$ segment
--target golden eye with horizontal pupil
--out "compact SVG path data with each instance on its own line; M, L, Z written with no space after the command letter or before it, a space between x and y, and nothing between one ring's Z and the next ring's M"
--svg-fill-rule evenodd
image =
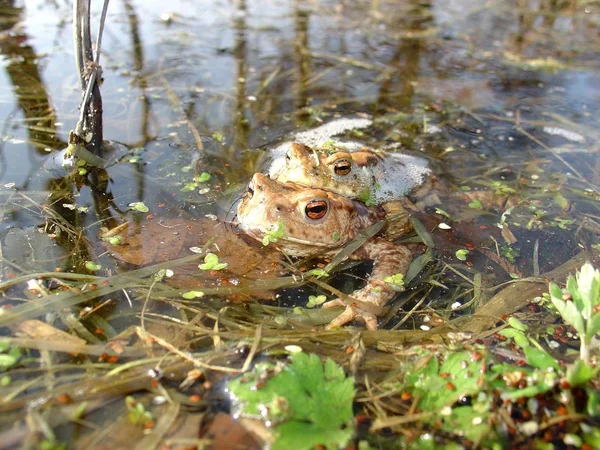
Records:
M344 176L350 173L352 168L351 163L348 159L340 159L334 163L334 171L336 175Z
M247 186L246 193L245 197L249 199L253 197L254 191L253 186L252 188L252 183L251 183Z
M306 216L312 220L316 220L320 219L325 216L328 210L328 203L324 200L312 200L306 205L305 210Z

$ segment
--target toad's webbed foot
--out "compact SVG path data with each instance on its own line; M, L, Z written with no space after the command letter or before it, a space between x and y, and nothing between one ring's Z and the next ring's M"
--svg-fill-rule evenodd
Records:
M345 310L328 324L326 328L329 329L342 326L355 320L359 320L365 323L367 329L372 330L377 330L377 315L381 312L381 308L394 296L395 291L385 282L378 280L372 280L363 288L354 292L350 297L358 301L350 302L339 299L335 299L324 304L323 307L327 308L339 306L346 306Z

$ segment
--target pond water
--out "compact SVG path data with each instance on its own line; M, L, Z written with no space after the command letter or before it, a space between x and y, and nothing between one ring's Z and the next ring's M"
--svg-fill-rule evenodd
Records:
M70 3L64 1L1 1L0 6L0 121L3 130L0 151L0 193L4 202L0 223L2 245L0 282L33 272L53 271L91 273L86 261L101 264L95 275L110 276L169 259L156 256L156 242L167 238L157 227L139 238L132 256L108 246L99 238L105 230L127 220L132 228L158 217L166 228L218 216L216 223L232 218L231 205L255 172L264 170L270 151L293 133L342 117L370 117L374 124L353 137L375 148L394 145L430 157L451 201L438 207L451 213L457 236L449 239L420 277L432 290L418 308L425 315L400 324L402 299L387 317L383 325L413 328L434 317L444 321L452 316L450 305L473 298L473 288L463 280L483 275L483 285L492 286L519 276L539 275L560 265L582 251L594 252L600 241L600 1L509 0L329 1L271 0L201 1L114 0L110 3L102 45L104 138L127 146L120 161L98 174L100 188L85 174L60 179L43 165L52 153L64 148L79 116L80 88L73 55ZM130 311L124 294L105 318L116 330L139 320ZM280 306L303 306L316 287L307 286L280 297ZM22 305L23 288L13 287L5 292L4 305ZM348 291L360 269L334 279L335 285ZM98 27L100 2L93 2L92 27ZM133 202L143 202L150 212L142 214L130 210ZM467 262L456 258L456 250L470 250ZM204 224L202 245L211 240L211 233ZM194 182L194 175L210 174L210 180ZM511 233L501 234L497 224L505 224ZM442 212L429 208L431 215L442 218ZM129 317L124 323L117 317L124 311ZM472 251L481 245L488 253ZM464 195L484 191L482 197ZM264 298L243 294L246 299Z
M598 112L599 108L598 3L492 2L484 6L470 1L393 2L251 2L116 2L110 5L102 48L104 120L104 137L130 148L125 158L107 170L102 206L84 177L66 182L42 167L51 153L64 148L77 119L80 95L73 54L70 7L52 2L3 2L1 49L3 97L0 107L3 126L0 180L12 202L28 193L32 202L26 209L7 207L0 223L7 259L34 270L80 270L82 261L98 258L99 218L107 221L132 217L127 205L141 201L160 218L225 216L241 186L265 166L270 150L293 133L341 117L371 117L375 125L360 133L360 141L375 147L394 144L435 159L438 175L459 198L466 190L487 190L491 197L482 205L463 201L458 224L476 223L483 227L505 222L514 228L520 241L513 247L522 254L517 263L522 274L532 275L533 243L537 240L535 261L544 272L596 241L600 176ZM23 259L21 246L34 239L22 231L39 227L46 222L34 205L49 205L91 245L78 247L74 242L59 250L43 246L38 268ZM212 175L210 181L195 185L192 178L204 171ZM493 272L484 257L472 271ZM485 231L470 237L479 242L487 238ZM15 269L5 264L3 277ZM96 10L91 22L100 20Z

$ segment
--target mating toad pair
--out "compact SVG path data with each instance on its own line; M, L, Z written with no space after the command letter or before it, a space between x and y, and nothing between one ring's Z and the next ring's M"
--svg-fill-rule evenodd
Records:
M331 144L314 149L296 142L287 144L287 153L272 164L269 175L258 173L254 175L237 210L240 227L249 235L259 240L277 233L275 245L287 255L304 257L313 256L325 257L335 255L362 230L386 218L385 205L401 199L423 183L430 173L426 160L410 155L378 152L371 149L360 149L350 152ZM346 306L345 310L327 326L337 327L357 319L364 321L369 329L377 329L377 315L397 290L398 286L389 280L396 274L405 274L412 259L410 250L406 246L389 241L389 231L386 238L376 235L351 254L350 258L357 260L374 260L373 269L366 286L350 294L351 302L338 299L327 302L323 307ZM394 239L406 232L410 227L407 221L395 231Z

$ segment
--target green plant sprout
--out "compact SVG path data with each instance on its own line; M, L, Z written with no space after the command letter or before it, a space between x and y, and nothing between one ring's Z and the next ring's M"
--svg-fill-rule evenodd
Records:
M204 258L204 262L197 267L202 270L220 270L225 269L228 265L228 263L220 263L217 255L213 253L208 253Z
M403 291L405 287L404 286L404 276L402 273L399 273L383 278L386 283L390 284L395 291Z
M589 263L585 263L575 276L569 276L566 285L566 289L562 290L555 284L551 282L549 288L551 300L565 322L573 327L580 337L580 359L588 365L590 361L590 344L596 333L600 332L600 272Z
M326 296L324 295L317 295L319 296L310 295L308 300L309 300L306 306L308 308L313 308L320 305L326 301Z
M271 243L276 243L279 239L283 238L285 234L284 225L283 221L278 221L276 224L275 229L268 231L262 240L262 244L267 247Z

